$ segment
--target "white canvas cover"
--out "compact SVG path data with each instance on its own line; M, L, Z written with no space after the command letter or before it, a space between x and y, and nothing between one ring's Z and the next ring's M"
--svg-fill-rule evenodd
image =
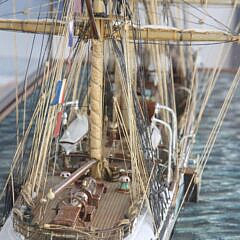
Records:
M78 115L76 119L71 122L71 123L65 131L59 142L62 143L67 143L74 144L80 141L85 135L88 131L88 119L86 115Z
M77 143L87 134L88 130L88 119L86 115L78 115L76 119L72 121L72 122L65 131L59 142L60 142L60 144L64 149L67 155L71 152L75 152L77 148Z

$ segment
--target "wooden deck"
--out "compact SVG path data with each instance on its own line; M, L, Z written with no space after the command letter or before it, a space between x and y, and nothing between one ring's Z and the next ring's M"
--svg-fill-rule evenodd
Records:
M106 193L102 193L98 203L98 207L91 217L91 221L82 221L77 213L72 207L71 213L64 208L61 202L67 198L70 199L70 195L71 190L76 190L77 186L73 183L68 186L61 192L57 194L53 200L48 200L47 203L43 203L40 199L47 199L47 194L50 188L53 188L60 183L64 181L64 179L60 177L60 173L58 171L57 176L48 176L47 183L45 190L38 195L38 199L35 199L35 206L32 210L33 216L32 226L38 228L38 232L35 237L30 240L38 240L40 236L44 236L47 232L61 235L68 234L73 236L71 239L76 239L74 236L78 236L79 239L93 239L87 237L88 235L101 237L99 239L121 239L131 230L132 219L128 219L128 212L131 205L131 198L129 193L121 193L117 191L120 185L120 182L100 181L100 183L104 183L107 189ZM118 140L115 148L112 152L111 146L105 146L106 157L109 161L110 167L116 167L119 169L124 169L127 171L131 168L128 154L123 155L121 148L120 141ZM82 159L87 160L88 155L81 156L78 154L72 154L71 159L72 165L79 168L83 162ZM61 215L62 213L66 218L73 219L74 224L66 225L61 225L64 224L57 216ZM24 229L26 225L20 221L17 227ZM20 232L25 233L30 230L19 230ZM36 231L32 229L32 235ZM67 204L71 209L71 204ZM129 220L129 224L125 223ZM58 210L62 209L60 213Z
M107 183L108 188L107 193L103 195L103 197L100 201L99 207L94 218L93 217L92 227L96 228L97 229L105 229L110 228L117 225L121 220L125 218L124 216L127 215L130 204L130 197L128 194L120 193L115 190L119 187L119 183Z
M110 229L117 226L121 220L125 219L128 213L128 210L131 204L131 200L129 194L120 193L116 191L119 186L119 182L111 182L103 181L107 188L107 192L103 194L101 199L100 199L98 208L95 213L93 217L91 222L86 222L86 227L89 231L89 227L93 230L99 230ZM46 224L51 224L56 216L56 209L59 202L63 199L67 197L72 187L68 188L62 193L57 197L48 203L45 207L41 204L37 204L34 210L34 218L33 222L41 225ZM59 181L60 178L54 176L54 179L49 181L49 183L52 182L51 187ZM82 228L82 225L77 224L76 227ZM38 217L42 214L42 218ZM48 188L51 186L49 184Z

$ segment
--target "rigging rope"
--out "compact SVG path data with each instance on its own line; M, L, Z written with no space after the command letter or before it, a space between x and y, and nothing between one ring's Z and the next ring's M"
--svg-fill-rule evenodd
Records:
M14 31L14 41L15 63L15 84L16 88L15 92L16 104L16 142L18 146L19 140L19 109L18 92L18 61L17 44L16 34ZM16 11L16 0L14 0L13 3L13 13L17 12Z
M239 73L240 69L238 69L238 73L236 74L231 86L226 96L223 104L218 116L218 118L210 134L207 142L205 146L204 151L201 156L199 167L197 171L198 176L201 176L203 171L205 167L217 137L217 133L218 133L222 124L227 111L230 105L233 96L237 88L237 87L239 80ZM218 58L217 63L212 73L212 77L209 80L208 84L206 88L207 89L200 110L197 121L196 120L197 123L194 130L194 135L197 133L199 126L203 113L205 110L207 103L212 91L213 91L215 84L218 78L224 62L228 54L223 55L223 47L222 47L219 53L219 57ZM175 219L177 219L186 197L189 192L190 188L195 176L195 173L190 180L190 183L187 189L178 211ZM232 20L233 16L236 9L236 4L235 4L231 15L228 21L229 24ZM193 147L194 139L193 137L190 144L191 148ZM220 68L219 66L220 63Z
M198 130L201 120L207 104L215 85L220 73L224 63L227 58L230 48L228 48L227 52L224 53L224 48L223 44L220 50L216 63L215 67L210 78L207 86L205 95L201 105L200 108L196 122L194 132L194 134L196 134ZM230 24L233 18L234 14L236 8L235 7L228 21L229 25Z
M195 21L190 20L178 17L179 16L172 16L170 17L176 20L180 20L184 21L188 23L192 23L194 24L203 26L204 25L211 27L212 27L221 31L225 31L226 30L225 26L224 28L221 28L218 26L208 23L198 16L186 10L183 6L176 4L170 4L177 8L181 10L188 15L193 17L194 18L198 20L197 22ZM160 17L162 17L162 13L158 13L157 11L149 11L149 13L153 13ZM140 10L144 10L145 9L140 7L139 6ZM170 9L170 13L172 12ZM176 27L175 25L174 27Z
M217 23L221 25L227 30L229 31L227 32L233 33L233 32L230 27L229 27L214 17L209 14L206 10L204 11L198 8L192 4L183 0L183 2L196 10L201 13L213 20Z
M209 158L211 152L217 137L217 135L221 127L227 112L229 108L233 97L236 91L240 78L240 68L239 66L238 71L232 83L224 100L224 102L218 116L213 128L210 134L199 161L199 169L200 175L201 175Z

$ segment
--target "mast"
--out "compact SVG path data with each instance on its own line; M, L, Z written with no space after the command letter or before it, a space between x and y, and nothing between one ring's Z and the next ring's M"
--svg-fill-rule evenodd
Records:
M103 21L99 19L95 21L98 33L99 39L92 39L92 69L90 87L90 153L91 159L97 160L96 166L92 168L93 174L96 178L102 178L101 173L103 157L102 147L103 145L102 141L103 133L102 135L103 127L103 60L104 62L103 53L104 49L103 28ZM102 0L95 0L93 8L95 14L102 13L104 10L104 6Z

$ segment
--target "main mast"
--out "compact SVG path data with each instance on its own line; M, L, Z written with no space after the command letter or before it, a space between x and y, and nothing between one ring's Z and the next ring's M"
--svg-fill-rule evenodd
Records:
M90 88L90 155L91 159L97 160L96 166L92 169L93 171L93 175L97 178L101 178L101 172L103 156L102 146L103 146L102 142L103 120L103 58L104 43L103 32L103 20L98 19L95 23L96 29L98 33L98 39L92 39L92 68ZM103 2L100 0L95 0L94 3L93 10L95 14L100 14L103 12L104 8ZM89 0L87 4L89 8ZM90 13L90 8L88 10ZM94 21L94 19L91 20Z

